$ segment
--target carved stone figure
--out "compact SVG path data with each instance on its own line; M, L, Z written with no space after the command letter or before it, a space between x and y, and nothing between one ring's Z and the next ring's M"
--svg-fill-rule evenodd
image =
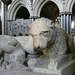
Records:
M12 69L21 65L23 65L25 58L25 53L21 45L17 40L12 37L7 36L5 35L6 36L0 35L0 67L3 69Z
M69 55L72 54L75 52L74 45L72 37L65 32L65 31L60 28L55 27L51 20L44 18L39 18L41 19L36 19L30 26L30 35L32 36L33 40L33 46L35 51L40 51L40 49L43 53L43 55L42 55L38 58L30 59L28 62L28 64L32 71L39 72L37 71L41 72L41 68L43 69L49 69L49 71L52 70L57 70L63 62L64 62L71 59L72 57ZM44 72L46 70L42 71Z

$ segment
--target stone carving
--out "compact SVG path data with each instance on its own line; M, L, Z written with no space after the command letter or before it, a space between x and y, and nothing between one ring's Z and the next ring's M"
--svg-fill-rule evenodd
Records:
M9 26L8 31L8 35L17 36L22 36L29 35L29 25L31 24L32 20L30 19L25 20L23 19L19 19L15 21L12 21L8 22L8 28Z
M26 63L29 59L40 56L42 53L42 51L35 51L33 45L33 39L31 35L29 36L20 36L14 37L15 39L19 41L26 53L29 53L25 55L28 56L24 59L27 61L25 61Z
M11 69L16 68L21 65L23 65L25 58L25 54L23 49L19 42L15 39L16 38L11 37L4 35L6 36L0 35L0 70L3 69Z
M63 63L73 58L71 57L73 56L69 55L75 53L74 45L72 37L65 32L65 31L60 28L55 27L51 20L44 18L40 18L42 19L36 19L30 26L30 32L29 30L31 37L32 35L33 41L33 50L38 51L42 50L41 51L43 52L43 56L42 54L41 56L37 58L31 59L28 61L28 64L32 71L37 72L41 72L42 70L44 74L44 72L49 72L50 70L54 70L53 71L58 69L61 65Z

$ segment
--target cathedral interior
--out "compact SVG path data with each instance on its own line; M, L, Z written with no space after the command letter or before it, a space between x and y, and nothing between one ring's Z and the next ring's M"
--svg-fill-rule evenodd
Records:
M2 1L0 0L0 35L7 35L11 34L9 33L11 29L10 30L10 26L12 28L10 25L10 23L17 20L22 19L26 20L29 19L36 20L34 19L44 17L52 20L55 24L55 26L60 27L65 30L68 32L66 33L70 33L68 34L73 33L74 35L75 29L75 1L73 0L74 1L70 0L71 1L65 0L55 1L47 0L49 1L41 0L43 1L35 0L30 0L26 1L26 0L25 1L21 0L20 1L16 0L17 1L11 0L7 0L9 1L2 0Z
M0 68L2 67L1 64L5 65L5 63L3 63L3 61L7 60L8 62L9 58L6 57L14 58L22 54L20 53L24 53L26 54L24 57L26 59L21 61L25 62L21 64L27 67L28 67L28 61L30 60L29 64L29 68L32 68L32 71L34 68L34 72L38 72L41 71L41 73L45 72L46 73L46 69L50 74L48 75L75 75L75 59L71 62L72 61L69 61L72 57L68 55L66 56L65 56L69 51L67 50L72 49L75 51L74 48L75 50L75 0L0 0L0 42L2 42L2 44L0 43L0 62ZM57 50L58 58L60 55L60 58L51 60L49 60L48 68L42 69L42 68L40 65L41 69L39 69L35 67L38 62L35 60L38 60L35 55L40 54L40 56L44 54L44 53L48 53L49 55L48 51L49 50L53 50ZM41 44L39 43L35 43L39 41L35 39L34 37L44 38L44 33L47 33L48 35L48 38L46 34L45 40L41 39L40 42L42 41L43 45L43 46L42 47L47 45L45 43L47 42L49 45L45 48L42 49L45 50L43 51L37 51L35 52L36 49L41 50L39 47L39 45L37 49L33 47L37 45L37 44L41 45ZM41 25L40 27L41 22L34 22L38 19L41 19L39 18L44 18L46 19L51 21L50 25L51 27L45 27L47 26ZM61 67L61 66L64 61L68 61L72 63L67 63L64 68L61 68L63 70L59 71L56 69ZM12 46L14 45L15 50L14 51L3 53L6 52L2 50L4 49L6 46L7 50L6 48L7 51L12 50ZM40 34L34 35L29 32L29 31L31 27L31 32L34 31L34 33L38 31L40 31ZM8 68L11 66L7 66L14 60L12 59L9 60L11 60L9 64L7 63L6 68ZM50 36L49 33L50 35L49 31L50 32L48 29L50 28L52 29L52 32ZM5 58L1 59L1 55L4 56L5 54ZM48 28L47 30L43 31L39 29L45 29ZM29 59L33 58L35 57L37 59L31 60ZM51 59L47 54L44 55L48 56L48 59ZM12 37L16 39L16 40L10 38L8 37ZM73 38L72 40L69 36L72 36ZM24 50L22 51L18 51L19 49ZM7 40L5 39L8 38L9 41L5 41ZM15 75L22 75L16 73ZM48 40L50 39L49 37L51 37L52 40ZM57 28L53 30L53 27ZM31 72L31 75L35 75L34 73L32 74ZM24 52L23 51L26 49L28 49ZM43 75L41 74L35 74L38 75ZM9 47L11 44L11 49ZM64 55L61 57L62 53ZM20 58L21 60L21 56L17 58ZM74 53L74 58L75 58L75 54ZM46 50L47 50L46 52L43 52ZM21 68L18 70L22 69L24 68ZM13 71L12 73L15 71L13 69ZM61 74L57 74L58 73L62 73ZM52 54L52 56L55 55L53 54ZM51 42L51 46L50 43L50 41ZM42 58L38 59L41 60L41 59ZM1 75L3 75L4 74L0 74ZM46 74L42 74L44 75L46 75ZM23 48L26 47L25 49ZM30 51L33 50L34 50L34 51ZM59 51L62 50L61 52ZM25 70L20 70L23 71ZM10 74L5 74L8 75ZM44 26L45 28L43 28ZM61 32L60 30L61 28ZM53 32L53 36L52 34ZM5 36L6 38L4 38ZM3 38L3 42L2 40ZM45 41L46 39L47 41ZM21 42L21 46L20 44ZM3 49L2 48L3 47L4 47ZM2 51L2 55L1 53ZM71 51L70 53L72 53ZM39 63L41 63L40 61ZM58 66L59 64L60 66ZM67 65L67 69L66 67ZM25 73L23 74L25 75ZM51 74L52 72L53 74ZM57 73L55 74L53 73ZM34 24L36 25L33 25ZM39 37L40 36L42 37ZM62 38L59 38L60 37ZM19 41L16 41L17 40ZM18 44L15 44L16 43ZM49 46L50 45L50 48ZM16 47L17 46L19 47ZM66 50L68 51L65 51ZM54 58L55 56L53 57ZM2 60L2 63L1 61ZM49 63L50 62L52 63ZM49 69L51 70L48 70ZM1 73L1 70L0 72ZM26 73L27 75L27 72ZM23 54L22 55L23 56Z

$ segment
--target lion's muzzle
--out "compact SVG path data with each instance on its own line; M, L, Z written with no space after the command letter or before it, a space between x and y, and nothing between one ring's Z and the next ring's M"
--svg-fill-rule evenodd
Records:
M40 50L46 48L47 44L47 42L46 38L45 38L41 36L33 36L33 46L36 50Z

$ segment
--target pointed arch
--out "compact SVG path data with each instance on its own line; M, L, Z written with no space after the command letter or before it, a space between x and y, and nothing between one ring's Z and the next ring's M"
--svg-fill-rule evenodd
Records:
M75 2L75 0L68 0L66 8L67 11L72 12L72 9Z
M40 18L40 13L43 6L49 1L51 1L55 3L58 7L60 12L63 12L63 6L61 1L55 0L38 0L40 1L37 0L33 3L35 3L33 7L34 9L34 16L38 15ZM36 11L35 12L35 10L36 10Z
M29 19L30 15L28 10L26 10L28 9L23 6L21 6L18 10L15 15L15 19L21 19L21 18L25 19Z
M44 5L41 10L40 15L40 17L44 17L48 18L52 20L55 20L59 15L59 9L57 5L53 2L51 1L49 1L45 4Z
M14 1L13 1L9 8L8 13L8 20L15 20L15 17L17 12L22 6L26 8L27 8L27 9L29 12L30 15L30 7L28 3L24 0L16 0Z

